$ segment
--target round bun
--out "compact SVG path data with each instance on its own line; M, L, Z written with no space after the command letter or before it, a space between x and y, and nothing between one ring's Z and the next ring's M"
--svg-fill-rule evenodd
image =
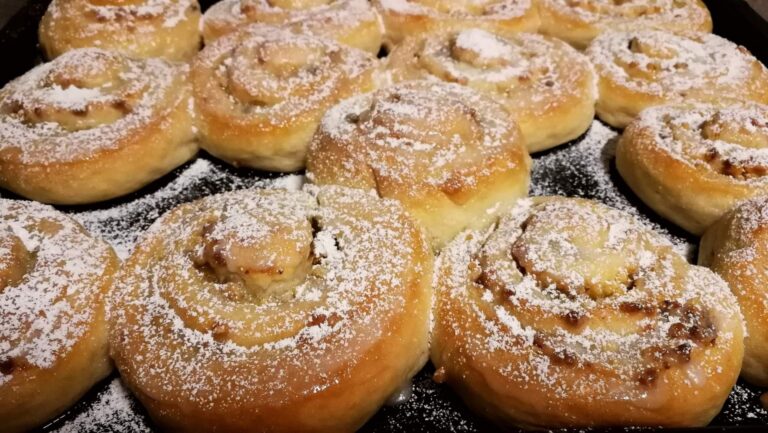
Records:
M737 379L742 362L744 329L737 302L722 279L708 269L688 264L671 244L631 216L593 201L565 198L524 199L489 232L466 231L444 249L436 266L434 322L430 355L440 377L454 387L473 410L500 423L540 429L574 427L621 426L686 427L706 425L719 412Z
M353 432L427 362L432 255L422 234L397 204L363 191L335 187L311 188L312 193L275 190L249 190L208 197L176 208L158 220L141 239L119 275L115 293L116 307L111 315L111 352L122 378L148 410L155 423L164 430L179 432Z
M596 108L599 118L614 127L623 128L644 109L656 105L697 101L708 102L720 102L726 100L768 103L768 69L744 48L718 36L707 33L673 34L661 31L608 32L597 37L587 49L587 54L594 64L599 78L599 97Z
M625 130L617 146L616 165L619 172L631 189L649 206L662 216L688 231L698 235L739 202L754 196L768 194L768 154L765 149L768 145L768 106L756 104L741 104L725 106L691 104L655 107L647 110Z
M372 0L381 17L385 28L385 44L391 47L397 45L407 37L438 31L478 28L502 35L508 35L520 32L534 32L538 30L540 23L536 6L532 0Z
M313 133L326 110L343 99L373 89L376 60L365 52L317 37L297 35L288 30L259 25L253 25L219 39L202 51L192 66L192 83L202 147L212 154L235 165L275 171L295 171L304 167L306 151Z
M584 48L596 37L603 32L613 30L635 30L654 29L674 32L689 31L712 32L712 20L709 12L702 0L652 0L630 1L582 0L577 1L567 0L539 0L538 5L541 22L541 32L564 40L578 48Z
M0 432L9 433L29 431L56 417L76 402L97 382L108 375L112 368L107 349L108 337L105 303L119 261L109 245L92 237L74 220L48 206L36 203L0 199L0 325Z
M375 11L367 0L222 0L207 10L203 18L203 33L206 44L224 35L232 32L247 24L257 23L284 27L300 34L308 34L333 39L340 43L347 45L375 54L379 52L382 44L382 30Z
M79 49L68 52L49 63L40 65L6 85L0 92L0 186L28 198L43 202L63 204L91 203L120 196L136 190L165 174L189 159L196 153L192 122L190 91L187 82L187 68L158 59L131 59L118 53L95 49Z
M436 79L465 85L486 93L492 98L503 103L520 127L529 152L541 151L567 142L580 136L590 127L595 114L596 80L592 66L587 58L565 43L554 38L528 33L503 36L478 29L468 29L454 32L444 32L408 39L394 49L388 57L388 69L393 80L399 82L420 79Z
M742 377L759 386L768 386L768 196L747 201L726 215L707 230L701 240L699 256L699 264L709 267L723 278L728 284L738 300L746 322L747 336L745 340L745 355L741 373Z
M200 7L197 0L52 0L40 23L39 32L40 45L47 57L51 59L73 49L94 47L109 50L115 50L132 57L143 58L161 57L169 60L182 61L188 60L196 54L201 45L200 22Z
M527 195L531 162L519 129L502 105L467 87L440 82L415 81L386 88L373 93L346 100L327 112L311 143L307 161L307 178L316 184L334 184L375 190L380 196L399 200L413 217L425 227L435 247L439 248L464 229L485 227L520 197Z

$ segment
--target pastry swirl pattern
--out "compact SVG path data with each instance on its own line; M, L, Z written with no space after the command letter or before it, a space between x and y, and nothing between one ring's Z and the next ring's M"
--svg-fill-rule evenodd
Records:
M444 250L437 264L432 359L442 378L459 390L468 404L485 415L505 423L542 428L612 425L694 426L707 424L719 411L736 380L741 364L744 331L738 306L723 280L707 269L688 264L668 243L629 215L591 201L555 197L524 200L487 232L470 231L461 235Z

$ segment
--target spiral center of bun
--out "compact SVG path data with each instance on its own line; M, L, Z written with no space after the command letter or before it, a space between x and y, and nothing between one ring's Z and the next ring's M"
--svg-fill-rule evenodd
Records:
M267 0L267 3L271 6L277 8L289 10L302 10L314 8L324 6L331 4L334 0Z
M512 255L524 272L533 276L545 287L552 285L568 295L575 296L585 294L594 299L620 296L632 288L634 275L638 268L637 258L627 252L637 250L641 241L638 229L632 221L617 212L595 207L594 212L585 212L569 205L543 205L544 210L529 217L523 225L523 232L512 247Z
M478 113L461 99L446 100L450 95L438 95L434 93L411 91L404 89L383 91L380 97L375 97L370 108L359 115L347 120L357 123L359 127L364 128L375 141L386 145L411 147L420 150L432 150L435 146L440 147L449 146L457 141L461 143L475 143L482 140L482 129L477 119ZM436 129L433 125L441 125L440 130Z
M768 120L754 116L745 115L740 118L733 118L722 111L718 111L699 126L699 131L703 139L716 144L707 148L702 157L716 172L739 179L744 180L761 177L768 175L768 166L765 155L760 155L760 150L768 148ZM728 155L727 148L718 147L716 143L727 143L731 150L736 149L735 155Z
M202 234L202 246L194 259L195 264L206 269L221 283L235 283L227 286L228 296L243 301L259 303L289 299L294 295L295 288L305 280L313 265L312 253L313 227L307 219L297 225L274 221L269 224L248 223L240 219L251 219L244 216L230 216L205 225Z
M20 238L14 234L10 229L0 231L0 293L4 292L4 288L18 285L24 277L34 260L33 254L28 250Z
M508 42L493 34L482 30L474 29L459 32L452 40L450 46L451 56L456 60L479 68L496 67L510 65L515 58L515 52Z
M52 62L46 72L33 86L32 91L7 98L3 108L5 112L19 114L26 122L35 124L47 122L56 123L67 130L73 131L91 128L116 121L131 111L131 101L118 95L126 81L121 74L125 66L125 60L120 55L97 50L90 51L66 53Z
M244 103L267 106L278 104L290 95L308 91L316 84L323 70L329 66L327 63L338 59L339 53L333 50L327 50L320 44L316 44L304 39L292 42L257 39L249 40L236 48L228 65L228 90L236 98Z

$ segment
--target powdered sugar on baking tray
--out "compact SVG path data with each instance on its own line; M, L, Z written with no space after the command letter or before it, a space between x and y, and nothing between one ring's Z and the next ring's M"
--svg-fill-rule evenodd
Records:
M120 257L125 258L129 255L138 236L158 217L177 205L213 193L255 187L262 187L297 190L303 185L304 177L300 175L289 175L271 179L264 179L247 174L239 175L234 171L203 158L198 158L164 186L157 190L122 204L103 209L84 211L74 211L73 216L87 228L111 243Z
M638 30L625 32L606 32L597 37L588 48L586 52L594 64L600 78L630 91L661 97L667 100L680 101L695 94L707 92L711 94L737 97L741 95L748 96L751 91L743 84L752 77L757 68L765 68L749 52L730 41L714 34L696 32L677 34L652 30Z
M534 196L542 196L559 195L594 199L631 214L649 224L672 241L678 251L693 261L695 243L679 236L671 234L668 230L657 223L651 222L646 215L638 209L636 198L632 201L627 197L628 189L621 187L613 166L616 145L619 133L599 121L595 120L587 133L574 144L553 150L534 158L530 194Z
M6 368L0 371L0 386L13 379L15 370L24 371L26 366L39 369L51 368L77 344L90 328L92 320L104 303L102 292L105 282L105 273L112 257L108 245L92 237L70 218L48 206L32 202L18 201L0 199L0 226L4 244L18 238L23 244L23 250L18 255L4 258L14 261L11 266L26 267L19 282L2 288L0 294L0 360Z
M104 390L99 393L94 402L85 410L52 431L56 433L81 433L87 431L116 431L138 433L150 433L152 430L144 417L137 413L136 403L120 380L115 377Z

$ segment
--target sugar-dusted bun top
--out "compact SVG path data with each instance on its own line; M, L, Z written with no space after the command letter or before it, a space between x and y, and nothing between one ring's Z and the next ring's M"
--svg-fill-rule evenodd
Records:
M203 50L194 64L194 84L198 95L204 95L199 103L204 110L223 110L236 118L251 119L262 119L278 126L304 113L316 111L319 106L334 102L341 87L347 92L353 91L362 77L371 75L376 62L374 58L362 51L341 45L330 40L294 33L285 29L260 25L251 25L240 32L231 34L217 40Z
M31 202L0 199L0 315L3 319L0 323L0 387L14 379L15 374L54 367L59 361L77 347L79 341L86 336L96 320L103 320L106 292L110 287L112 274L116 269L116 259L113 251L107 244L90 236L77 222L48 206Z
M591 201L556 197L522 201L488 233L465 232L444 250L437 269L437 326L455 337L467 353L477 353L477 363L490 362L495 373L500 374L517 389L531 386L532 392L542 392L554 398L612 402L618 396L642 407L668 403L663 389L670 382L701 389L711 375L722 373L720 362L732 347L741 347L743 331L739 309L726 284L710 270L688 264L668 242L632 216ZM450 323L467 323L453 328ZM735 373L726 380L735 380Z
M312 188L311 191L249 190L212 196L176 208L158 220L141 239L122 272L117 286L119 307L113 317L113 340L120 366L143 391L165 402L183 401L206 410L241 407L246 404L278 404L321 392L349 375L374 342L384 337L398 316L407 313L424 296L425 280L431 273L431 256L419 229L406 217L399 205L362 191L335 187Z
M503 106L471 89L458 85L439 82L417 81L389 87L373 93L346 100L327 112L315 137L315 141L330 140L367 165L382 185L389 184L406 195L421 194L425 188L438 188L451 195L470 190L482 179L496 172L527 166L527 157L519 130ZM485 162L498 160L501 155L514 155L495 165ZM332 161L316 161L317 165L326 165ZM322 156L331 159L333 153Z
M587 50L587 54L595 65L598 75L614 85L636 92L677 101L695 98L721 99L751 93L766 93L768 86L765 67L744 48L716 35L696 32L677 34L653 30L637 30L624 32L606 32L596 38ZM755 94L752 99L761 97Z
M64 163L87 159L99 153L117 149L147 128L162 121L169 112L181 104L188 104L188 92L184 90L187 68L156 59L143 60L133 59L115 52L96 49L77 49L66 53L52 61L38 66L5 86L0 92L0 158L28 164Z
M379 0L378 2L383 10L408 15L422 15L435 16L446 15L452 17L486 17L490 19L500 19L520 17L529 12L533 5L531 0Z
M638 119L632 124L627 135L634 141L634 146L654 148L664 152L681 162L714 177L724 177L733 182L756 185L764 185L768 180L768 106L760 104L743 103L729 105L691 104L659 106L643 111Z

